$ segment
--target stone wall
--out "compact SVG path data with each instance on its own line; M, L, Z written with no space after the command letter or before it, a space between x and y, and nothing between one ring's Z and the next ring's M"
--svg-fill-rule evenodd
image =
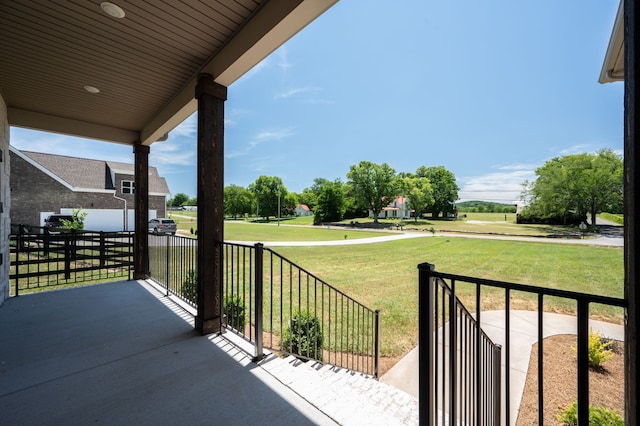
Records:
M0 306L9 296L9 272L10 258L9 249L10 217L11 199L9 178L10 174L9 135L9 128L7 114L7 107L0 93L0 198Z

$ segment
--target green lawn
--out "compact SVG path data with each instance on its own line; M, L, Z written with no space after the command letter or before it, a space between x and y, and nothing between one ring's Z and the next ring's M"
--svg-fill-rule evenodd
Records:
M313 227L309 226L292 226L292 221L282 221L279 227L276 222L264 224L241 221L227 221L225 224L225 240L240 241L257 241L264 242L287 241L323 241L377 237L382 234L377 231L364 231L352 230L334 226ZM191 235L191 228L196 229L196 219L173 215L174 219L177 223L179 230L184 231L184 235Z
M432 226L437 229L436 236L374 244L342 246L298 247L277 247L276 251L372 309L381 309L382 354L386 356L401 356L417 344L417 264L424 262L434 263L438 271L484 278L623 298L623 250L619 248L594 247L543 242L539 243L457 238L439 236L437 231L454 230L471 232L544 235L549 233L576 232L574 228L553 227L515 224L515 215L509 213L505 223L504 214L488 213L468 213L464 220L452 221L423 221L419 224L428 230ZM267 225L227 221L225 225L225 239L244 241L310 241L361 238L368 236L380 236L379 232L357 231L341 228L285 226L284 220L279 228L273 221ZM620 309L592 306L592 317L622 324L623 314ZM483 293L482 310L503 308L504 296L502 292L488 290ZM537 300L529 295L514 293L512 297L512 309L536 309ZM544 309L555 312L575 313L573 303L547 298ZM469 310L476 311L474 289L459 284L458 293ZM195 225L195 220L178 218L180 229L186 229ZM404 221L410 227L414 222Z
M311 247L278 247L276 251L373 309L381 309L382 355L398 357L417 345L417 264L424 262L434 263L439 271L505 281L618 297L623 297L623 249L558 244L434 237L353 246ZM621 323L623 318L621 310L594 305L591 317ZM488 290L482 300L482 310L498 309L503 307L504 294ZM537 300L527 294L512 294L512 309L535 309ZM570 303L549 299L545 304L546 310L573 314L575 307ZM458 291L464 303L471 311L475 311L475 294L473 289L460 285Z
M601 218L617 224L622 225L624 224L624 215L620 214L602 213L597 216Z
M406 219L402 221L398 219L379 219L379 224L389 227L402 223L405 230L413 230L443 232L497 233L498 234L521 235L575 234L580 232L578 228L569 226L531 225L516 224L516 213L461 213L458 219L433 219L427 218L417 219ZM358 226L365 227L372 223L374 219L357 219ZM343 224L350 224L352 220L344 220Z

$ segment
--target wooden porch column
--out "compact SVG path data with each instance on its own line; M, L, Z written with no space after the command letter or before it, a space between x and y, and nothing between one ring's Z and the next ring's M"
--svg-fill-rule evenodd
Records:
M198 80L195 97L198 101L197 176L198 187L197 192L198 207L197 218L198 241L197 272L198 281L197 312L194 328L202 334L221 333L222 307L223 253L222 249L224 222L224 205L223 201L224 181L224 102L227 96L227 88L215 82L210 74L201 74Z
M135 190L134 194L135 212L134 261L134 279L146 279L150 276L149 269L148 224L149 196L149 165L148 158L151 147L137 143L134 147L135 166L135 175L134 180Z
M625 384L625 425L639 424L638 406L640 375L640 354L638 350L638 332L640 328L640 283L638 275L640 267L640 253L638 249L640 242L640 215L639 211L640 203L640 174L637 168L640 163L640 150L638 146L635 131L635 122L637 109L638 89L636 78L638 72L636 59L638 53L636 49L638 38L637 22L638 18L633 0L624 0L625 91L624 98L624 169L625 185L624 194L625 202L624 237L625 298L628 304L625 328L625 367L626 371Z

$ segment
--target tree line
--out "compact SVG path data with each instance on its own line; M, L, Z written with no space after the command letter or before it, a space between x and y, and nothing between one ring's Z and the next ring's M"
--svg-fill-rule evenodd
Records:
M367 217L371 210L375 223L382 209L399 197L404 197L409 208L413 211L416 219L424 214L430 214L434 218L454 212L459 189L454 174L442 166L420 167L413 173L404 172L398 173L386 163L378 164L366 160L350 167L344 183L341 179L330 180L323 178L316 178L311 186L304 189L301 193L289 192L278 176L261 176L246 188L235 184L224 187L225 215L234 218L248 216L267 218L277 216L279 211L280 216L294 215L296 206L305 203L314 213L314 223L334 222L349 219ZM178 207L185 204L177 204L189 196L178 194L168 202L170 206Z
M454 174L442 166L420 167L413 173L402 172L398 173L386 163L378 164L367 161L350 166L345 183L340 179L330 180L323 178L316 178L311 186L299 193L289 192L278 176L261 176L246 188L234 184L224 187L225 215L232 217L254 216L264 218L294 215L297 204L306 204L314 213L314 223L320 223L367 217L371 210L375 222L383 209L399 197L405 198L416 219L427 213L434 219L455 211L459 188L456 183ZM603 149L595 153L572 154L551 159L535 171L536 179L532 182L524 181L521 199L522 208L518 213L518 221L525 222L576 224L590 220L593 225L598 212L623 213L623 158L610 149ZM513 212L514 206L475 201L459 204L461 211L474 211ZM167 202L174 207L196 205L198 200L180 192Z

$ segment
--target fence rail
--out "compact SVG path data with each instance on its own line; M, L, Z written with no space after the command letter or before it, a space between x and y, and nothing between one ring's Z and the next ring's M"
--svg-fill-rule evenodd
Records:
M106 281L116 279L131 279L133 260L133 233L125 232L72 231L56 233L19 233L10 235L10 279L14 284L12 288L13 295L17 296L22 293L53 286L62 286L82 283Z
M267 349L285 354L291 354L303 359L313 359L378 377L379 368L379 312L371 310L304 269L261 244L247 245L225 242L223 246L223 274L222 297L227 329L255 343L257 359ZM149 235L149 243L151 276L171 292L182 298L193 306L197 305L197 240L178 236L157 236Z
M225 309L229 325L256 343L256 355L260 356L262 347L285 354L291 354L303 359L311 359L353 370L377 377L379 372L379 312L368 308L303 268L260 244L253 246L225 243L225 272L224 291ZM248 312L248 327L239 327L238 312Z
M174 294L192 306L197 306L197 240L192 238L168 235L156 235L148 234L149 256L149 269L152 278L163 285L168 293Z
M538 422L543 425L544 411L544 355L543 351L544 297L554 297L573 301L577 306L577 371L576 380L578 392L577 397L578 424L589 424L589 375L588 352L589 326L589 304L595 304L626 308L627 302L623 299L532 286L437 272L432 264L419 264L419 361L419 394L424 397L419 399L421 424L466 424L470 425L503 424L510 425L515 423L510 402L511 382L510 303L513 291L528 293L537 297L538 365L537 389L538 397ZM499 350L483 342L490 341L482 331L482 292L489 289L499 289L503 290L505 319L504 326L504 373L501 381ZM458 299L456 291L462 284L475 287L475 314L470 314Z

